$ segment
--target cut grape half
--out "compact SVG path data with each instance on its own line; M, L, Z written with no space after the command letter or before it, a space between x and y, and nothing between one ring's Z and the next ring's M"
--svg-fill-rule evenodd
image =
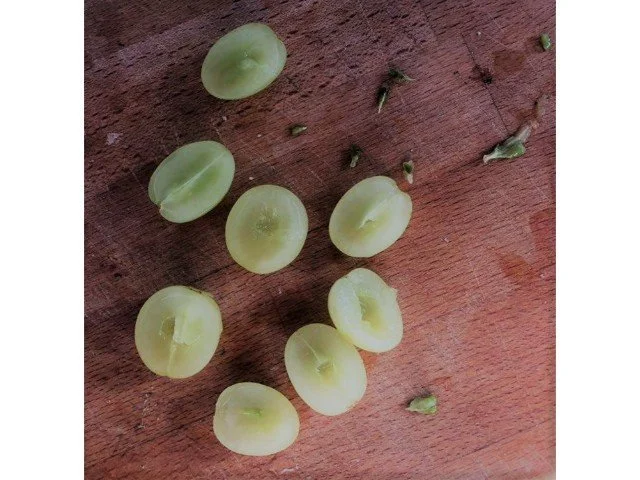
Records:
M158 375L173 378L184 378L194 375L203 369L211 359L217 347L222 330L222 322L220 310L214 299L207 293L186 286L170 286L155 293L144 303L138 315L135 327L135 342L137 350L143 362L150 370Z
M221 99L229 100L246 98L259 92L271 84L279 76L285 65L287 56L286 47L269 26L258 23L249 23L231 31L219 39L210 49L204 61L201 71L201 79L206 90L212 95Z
M201 141L182 146L176 150L163 160L153 174L150 180L148 190L149 196L152 202L159 206L161 215L170 222L183 223L196 219L208 212L220 202L229 190L234 176L235 164L232 154L220 143L213 141Z
M330 237L335 246L344 253L353 257L370 257L385 250L398 240L405 230L410 220L412 209L412 202L410 196L399 189L395 181L385 176L374 176L361 181L348 190L339 201L333 211L330 219L329 230Z
M244 455L259 456L275 454L285 449L294 443L299 431L299 418L297 412L291 402L277 390L258 383L245 382L232 385L224 390L217 400L213 420L213 428L215 436L225 447L234 452Z
M392 349L400 343L403 333L403 324L400 309L397 302L395 290L387 285L382 278L372 271L364 268L357 268L335 282L330 290L328 300L329 313L336 328L352 342L356 347L373 352L384 352Z
M366 372L363 361L355 347L334 328L323 324L310 324L301 328L291 335L285 347L285 364L288 375L297 393L312 409L321 414L331 416L338 415L351 409L364 395L367 383Z
M308 220L305 208L297 196L283 187L272 185L261 185L250 189L241 195L230 211L226 224L225 233L226 244L232 258L241 266L254 273L264 274L276 271L288 265L298 256L306 239L308 228Z

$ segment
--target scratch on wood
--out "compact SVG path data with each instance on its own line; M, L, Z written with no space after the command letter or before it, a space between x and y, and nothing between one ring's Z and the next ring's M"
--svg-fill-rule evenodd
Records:
M133 177L143 193L145 197L148 196L148 190L140 181L133 170L134 169L130 169L130 172Z
M484 87L488 94L491 102L497 112L502 124L504 133L506 135L508 131L506 124L492 94L491 91L487 85L483 83ZM473 53L466 40L461 32L460 36L464 45L468 52L471 59L476 66L477 62Z
M324 185L324 182L318 174L312 169L306 166L305 165L305 169L311 173L320 183L322 185Z
M364 8L361 0L359 0L355 3L357 3L360 16L362 17L367 26L367 30L371 37L374 37L375 35L374 29L372 28L370 23L367 17L364 12Z

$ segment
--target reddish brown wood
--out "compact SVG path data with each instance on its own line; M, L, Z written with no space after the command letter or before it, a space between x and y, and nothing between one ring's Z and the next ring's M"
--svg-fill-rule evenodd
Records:
M541 126L528 141L526 156L513 162L479 165L480 154L517 129L541 93L555 94L555 53L541 51L535 41L541 32L555 33L554 1L535 1L258 1L129 2L124 0L86 0L86 271L85 372L86 476L90 479L265 479L274 477L312 479L536 478L554 472L555 338L555 112L553 100ZM287 378L282 357L287 336L305 323L329 321L325 302L331 283L355 266L370 266L398 290L407 333L398 349L379 355L363 353L369 377L367 393L355 410L333 419L315 414L299 400ZM132 338L137 309L155 290L171 284L189 284L213 293L222 308L225 328L217 354L201 374L182 382L155 377L140 363ZM224 223L231 205L247 187L274 182L298 193L308 210L311 232L300 256L290 267L269 276L251 275L233 263L224 245ZM163 220L147 197L146 186L153 169L173 148L202 138L220 140L234 153L238 169L230 194L213 212L192 223L177 226ZM287 451L265 458L240 457L224 449L212 435L211 422L216 397L226 386L239 381L258 381L281 390L299 410L302 426L298 441ZM406 234L391 248L371 259L358 261L341 255L330 243L326 225L337 198L359 179L383 173L398 179L414 200L414 214ZM208 96L199 81L199 67L211 43L225 32L248 21L267 21L284 40L290 54L283 75L267 90L249 99L225 103ZM417 80L394 91L382 114L375 114L375 92L390 62L404 69ZM404 412L405 402L429 389L439 396L440 410L434 418ZM351 141L363 147L368 156L357 168L347 169L345 153ZM403 184L399 164L409 156L417 163L414 186ZM286 128L295 122L307 123L308 133L291 139ZM488 69L494 82L482 83L478 70Z

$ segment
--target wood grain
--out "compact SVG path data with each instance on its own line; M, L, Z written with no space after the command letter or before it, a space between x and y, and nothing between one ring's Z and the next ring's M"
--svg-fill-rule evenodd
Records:
M541 51L535 40L544 30L556 38L553 1L293 1L159 1L86 0L85 57L85 237L85 469L87 479L258 479L279 478L306 479L531 479L555 471L555 110L553 100L542 123L527 144L527 156L512 162L479 165L482 153L517 129L541 93L555 94L555 53ZM296 396L284 370L283 353L287 335L309 322L329 322L326 300L331 283L357 265L372 268L398 290L406 334L399 348L382 355L363 353L370 382L365 396L353 411L333 419L315 414ZM184 284L210 291L220 303L225 329L215 359L199 374L182 382L155 377L138 359L132 337L137 310L153 292L170 284ZM248 187L272 182L293 190L308 208L310 232L301 256L288 268L267 276L252 275L233 263L224 245L224 223L231 205ZM147 180L165 155L184 143L206 139L221 140L233 153L238 164L232 189L220 206L205 217L181 226L164 221L146 195ZM213 436L211 424L215 399L226 386L239 381L258 381L278 389L292 400L302 419L299 440L285 452L265 458L240 457L224 449ZM392 248L366 261L345 257L331 245L326 226L338 198L355 182L374 174L389 174L411 194L415 208L408 231ZM200 64L215 38L250 20L266 22L282 37L290 54L284 72L270 88L249 99L225 103L207 95L199 80ZM381 115L375 114L375 92L390 62L418 80L394 90ZM440 411L434 418L405 412L407 400L428 390L439 396ZM367 160L348 170L346 151L352 141L364 148ZM416 163L415 185L403 183L399 163L408 157ZM297 121L309 125L308 133L290 139L286 128ZM493 83L484 84L477 73L481 68L490 71Z

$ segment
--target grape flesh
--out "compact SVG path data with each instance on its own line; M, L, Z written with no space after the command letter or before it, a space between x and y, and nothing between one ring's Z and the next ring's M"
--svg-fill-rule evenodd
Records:
M352 342L355 346L364 350L375 352L384 352L392 349L400 343L403 333L403 324L400 310L396 297L397 292L386 284L382 278L372 271L364 268L357 268L335 282L330 291L328 299L329 313L336 328Z
M276 271L288 265L298 256L305 242L308 230L308 219L305 208L297 196L283 187L272 185L261 185L250 189L243 194L232 207L226 223L225 234L226 245L232 258L245 269L255 273L264 274Z
M206 293L184 286L170 286L155 293L144 303L137 317L135 328L135 342L137 350L143 362L150 370L158 375L173 378L184 378L192 376L202 370L211 359L217 347L222 330L222 322L220 310L214 299Z
M299 418L297 412L289 400L277 390L258 383L245 382L232 385L228 387L222 392L217 401L213 421L213 430L217 438L225 447L234 452L244 455L258 456L269 455L282 451L291 445L297 437L299 430Z
M285 364L288 375L297 393L312 409L321 414L331 416L338 415L351 409L364 395L367 383L366 372L363 361L355 347L334 328L323 324L310 324L301 328L291 335L285 347Z
M412 209L412 202L409 195L401 191L392 179L382 176L374 176L361 181L348 190L339 201L333 211L330 219L329 230L330 237L335 246L344 253L353 257L370 257L381 252L392 245L403 234L410 220Z
M211 47L204 61L201 71L201 79L206 90L212 95L221 99L230 100L246 98L259 92L271 84L279 75L285 66L287 54L285 45L267 25L256 23L249 23L233 30L222 37Z
M161 215L170 222L181 223L193 220L205 214L217 205L227 193L233 180L235 169L235 162L231 153L220 143L213 141L201 141L185 145L177 149L162 161L153 174L150 180L148 190L149 196L153 203L159 206Z

